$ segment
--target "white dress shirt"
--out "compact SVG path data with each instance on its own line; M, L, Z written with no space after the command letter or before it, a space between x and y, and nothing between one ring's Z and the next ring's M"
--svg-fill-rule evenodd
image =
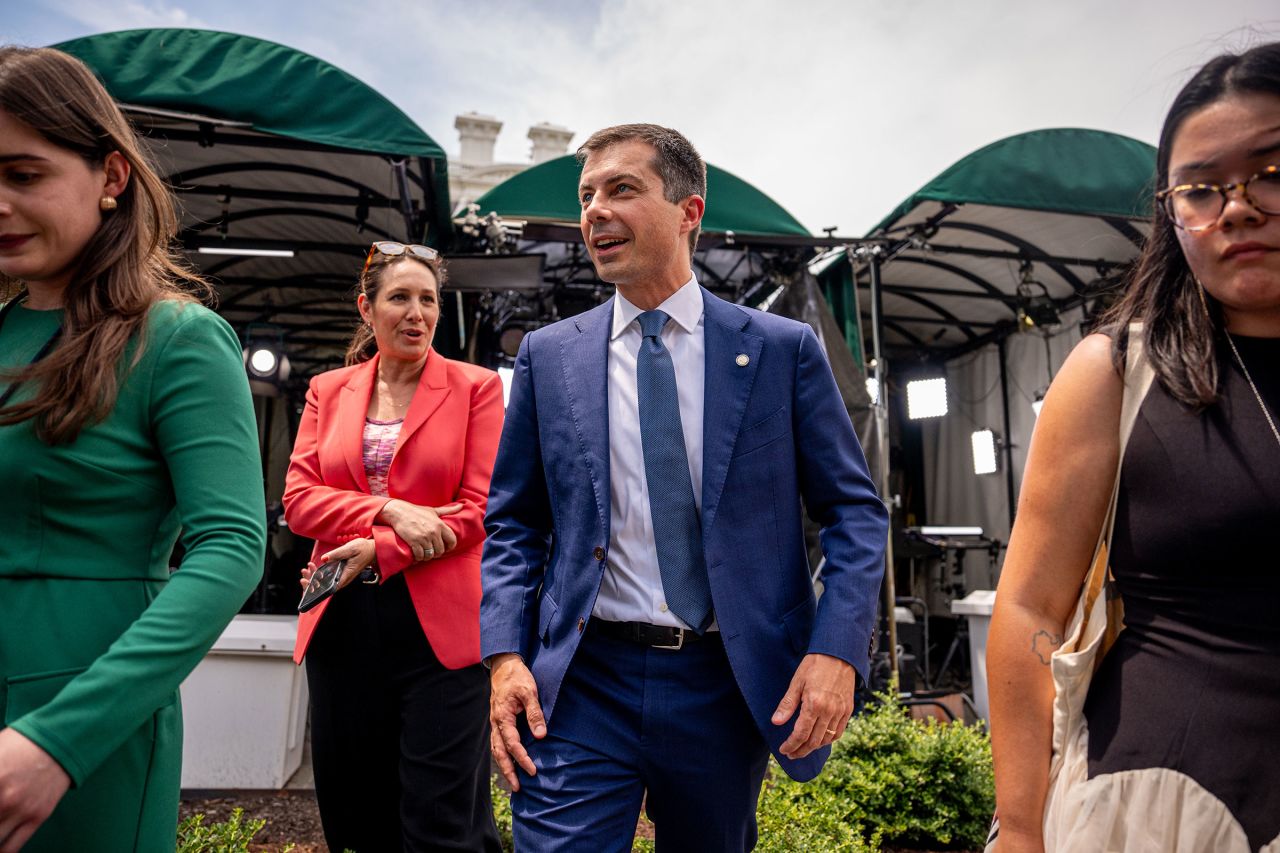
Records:
M644 312L618 293L615 298L608 354L608 415L609 419L611 531L608 562L592 615L609 621L634 621L674 627L690 627L667 609L654 540L639 421L636 364L642 337L637 317ZM703 447L703 410L705 374L705 348L703 298L695 276L658 307L672 318L661 332L661 340L671 356L675 372L680 414L695 502L701 512Z

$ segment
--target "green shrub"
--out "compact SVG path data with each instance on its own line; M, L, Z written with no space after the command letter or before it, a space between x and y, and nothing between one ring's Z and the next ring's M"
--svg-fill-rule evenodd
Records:
M880 849L879 836L874 832L865 841L863 827L851 820L847 806L838 796L818 783L801 784L790 780L776 764L771 762L770 777L763 788L757 812L759 835L756 853L792 853L798 851L827 851L843 853L874 853Z
M266 821L262 819L243 821L243 809L236 807L227 821L205 826L205 814L196 814L182 821L177 830L176 853L246 853L253 838L265 825ZM290 845L285 848L285 853L294 847Z
M982 848L994 806L994 786L989 739L980 727L929 720L923 723L911 720L897 703L889 699L852 720L820 777L809 785L818 789L814 797L830 795L842 806L844 822L862 825L865 839L877 835L884 844L931 849Z
M512 817L510 801L510 793L497 784L497 776L490 776L490 788L493 812L497 826L502 847L504 851L513 851L514 847L512 837Z

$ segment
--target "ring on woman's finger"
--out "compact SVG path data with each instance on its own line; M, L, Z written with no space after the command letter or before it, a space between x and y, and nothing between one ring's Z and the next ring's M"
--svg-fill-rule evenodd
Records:
M425 551L425 556L428 557L434 556L435 552L435 548L427 548Z

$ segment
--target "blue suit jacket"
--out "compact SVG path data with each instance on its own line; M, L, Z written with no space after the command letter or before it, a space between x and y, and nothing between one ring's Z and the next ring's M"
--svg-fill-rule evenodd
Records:
M767 744L791 777L805 781L818 773L830 752L827 747L795 762L776 752L793 725L775 726L769 720L805 653L826 653L851 663L865 680L887 534L887 513L876 491L827 361L812 330L806 324L730 304L703 290L705 345L704 433L702 527L715 614L736 681ZM517 357L507 414L491 484L482 564L481 651L484 657L506 652L520 653L533 672L548 725L552 725L558 690L592 611L608 557L610 522L607 362L613 299L598 307L526 335ZM821 542L827 559L822 600L815 600L802 530L801 503L822 529Z

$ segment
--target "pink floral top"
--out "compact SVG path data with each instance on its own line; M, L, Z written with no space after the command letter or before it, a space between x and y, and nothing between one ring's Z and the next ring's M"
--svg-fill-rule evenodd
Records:
M362 456L371 494L375 496L384 497L388 495L387 478L400 431L403 423L403 418L389 421L380 421L367 417L363 433Z

